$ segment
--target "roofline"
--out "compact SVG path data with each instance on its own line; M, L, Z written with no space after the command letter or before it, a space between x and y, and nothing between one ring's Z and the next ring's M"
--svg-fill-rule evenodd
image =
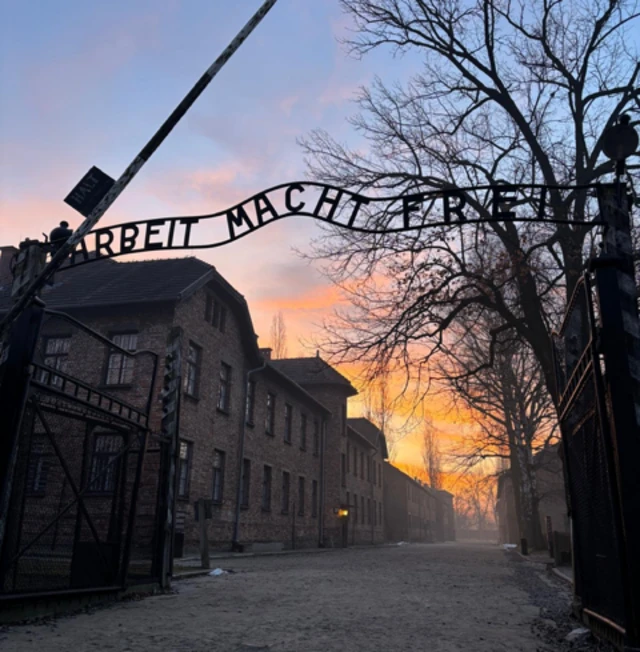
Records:
M265 371L270 371L287 383L311 402L321 409L326 415L331 416L332 412L325 406L321 403L294 380L291 377L280 371L267 362L265 366Z
M359 438L363 440L367 445L369 447L375 450L379 449L371 443L364 435L352 427L347 424L347 434L348 436L350 432L354 434Z
M439 498L437 497L436 492L448 493L452 498L454 496L448 492L444 490L438 490L431 487L423 484L416 480L400 469L387 460L384 461L393 469L397 472L403 475L408 480L416 486L431 495L435 498Z

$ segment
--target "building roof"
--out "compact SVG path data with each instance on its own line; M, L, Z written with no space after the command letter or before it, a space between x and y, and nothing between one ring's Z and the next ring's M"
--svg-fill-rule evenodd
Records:
M229 308L237 314L241 335L247 349L251 364L257 366L263 362L257 346L257 337L254 331L251 316L245 298L226 281L213 266L194 257L183 257L170 259L118 262L111 259L95 260L82 265L61 268L55 275L53 285L45 287L41 296L47 308L70 311L121 306L140 306L161 303L174 303L187 298L206 284L211 284L229 303ZM11 284L7 282L0 286L0 314L11 306Z
M363 417L357 418L347 418L348 427L349 426L360 434L375 448L381 450L384 459L388 458L388 452L385 435L377 426L368 419Z
M108 259L100 260L75 267L64 267L56 273L53 286L45 287L41 295L48 308L66 309L133 304L152 303L166 301L177 301L195 284L203 284L219 275L212 266L194 257L172 259L126 262L118 262ZM0 287L0 311L9 308L11 287L8 283Z
M358 393L356 389L351 385L350 381L320 357L295 358L289 358L270 361L273 366L296 381L300 386L319 385L334 385L342 388L348 396L352 396Z

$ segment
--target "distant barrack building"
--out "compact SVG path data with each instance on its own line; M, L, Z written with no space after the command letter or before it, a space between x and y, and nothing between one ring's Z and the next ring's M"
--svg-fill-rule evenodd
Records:
M163 362L170 334L180 332L182 365L179 410L179 458L175 486L174 556L196 553L202 529L195 516L194 503L207 500L206 536L211 549L255 550L380 543L388 539L424 541L453 539L453 513L450 493L433 491L389 465L385 434L365 418L347 418L348 399L358 393L349 380L319 356L272 360L269 349L260 349L246 300L209 264L193 257L121 263L106 259L59 271L41 296L48 308L66 312L128 351L153 351L159 358L150 413L149 452L158 451L166 443L161 435ZM135 402L151 384L151 368L107 349L91 348L79 333L49 315L43 325L37 363L86 379L120 401ZM117 489L118 461L110 446L111 438L120 436L102 423L89 431L90 444L70 457L79 488L94 497L94 511L102 510L100 499L112 498ZM135 529L137 537L147 538L150 547L162 526L155 505L164 482L158 456L150 455L145 462L136 518L146 525ZM33 503L44 519L48 497L60 494L59 479L47 473L46 460L29 471L25 515ZM16 249L3 246L0 250L0 315L10 307L10 261ZM98 486L91 486L93 471L112 462L114 469Z

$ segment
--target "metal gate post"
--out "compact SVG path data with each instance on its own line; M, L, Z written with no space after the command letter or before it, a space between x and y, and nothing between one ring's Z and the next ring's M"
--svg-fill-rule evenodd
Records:
M20 316L13 325L8 340L6 351L6 358L0 365L0 402L2 406L0 412L0 563L3 558L3 547L5 530L13 485L13 477L18 452L20 427L28 394L30 372L29 368L37 343L43 316L43 303L36 299Z
M640 649L640 532L640 476L637 471L640 457L640 332L630 226L630 198L623 183L601 185L598 194L601 215L607 224L604 239L604 252L594 263L602 332L602 349L605 359L605 382L611 422L614 467L617 489L617 503L622 527L621 566L624 588L627 649Z

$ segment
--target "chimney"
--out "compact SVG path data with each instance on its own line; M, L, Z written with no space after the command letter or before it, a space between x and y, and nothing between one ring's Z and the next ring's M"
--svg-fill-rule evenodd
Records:
M13 246L0 246L0 282L12 279L11 265L13 259L18 253L18 248Z
M268 348L266 347L264 348L260 348L259 351L266 362L271 360L272 348Z

